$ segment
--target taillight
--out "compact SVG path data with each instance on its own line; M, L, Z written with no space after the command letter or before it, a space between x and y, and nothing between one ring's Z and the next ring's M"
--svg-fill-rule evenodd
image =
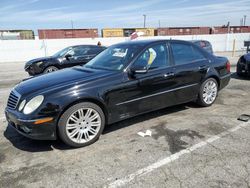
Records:
M230 72L230 66L231 68L229 60L226 64L226 68L227 72Z

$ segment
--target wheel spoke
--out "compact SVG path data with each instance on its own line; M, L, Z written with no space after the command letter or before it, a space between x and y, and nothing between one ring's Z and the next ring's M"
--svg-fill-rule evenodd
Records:
M77 140L80 144L82 139L83 133L83 132L79 132L79 134L77 136Z
M99 114L95 113L95 114L90 117L89 116L90 121L94 121L98 116L99 118Z
M78 133L78 130L76 129L72 131L69 136L72 138Z
M80 120L81 119L85 118L84 117L83 109L79 109L78 112Z
M100 126L100 122L98 121L96 122L91 122L91 127L96 127Z
M85 140L88 141L89 139L89 135L88 131L85 131L84 134Z
M67 124L66 128L69 129L76 129L78 125L79 124Z
M89 131L91 133L94 135L96 134L96 130L94 128L90 128Z
M80 120L73 114L72 114L70 118L70 120L74 121L76 123Z
M92 112L92 109L87 109L87 111L85 115L85 118L89 118Z

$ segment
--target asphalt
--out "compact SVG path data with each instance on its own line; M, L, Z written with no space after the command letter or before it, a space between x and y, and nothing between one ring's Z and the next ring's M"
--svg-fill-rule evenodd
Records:
M250 114L250 80L237 77L235 73L235 64L238 57L231 58L231 54L221 54L228 55L232 64L232 78L229 85L221 91L214 105L207 108L202 108L193 103L184 104L143 115L111 125L105 128L104 132L96 143L84 148L72 149L66 146L60 141L36 141L28 139L16 133L7 123L4 117L4 108L11 88L22 79L26 78L27 74L23 70L24 62L1 63L0 76L0 181L0 187L131 187L250 187L250 122L242 122L236 119L242 114ZM152 137L141 137L136 133L148 130L152 131Z

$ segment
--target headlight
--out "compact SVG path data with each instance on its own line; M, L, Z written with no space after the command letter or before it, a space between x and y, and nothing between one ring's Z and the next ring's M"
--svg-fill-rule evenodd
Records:
M36 65L39 66L44 62L41 61L39 62L37 62Z
M27 100L23 100L19 106L18 110L20 111L24 108L26 101Z
M38 96L37 96L31 99L25 106L23 112L25 114L29 114L36 110L42 103L44 99L44 96L40 95Z

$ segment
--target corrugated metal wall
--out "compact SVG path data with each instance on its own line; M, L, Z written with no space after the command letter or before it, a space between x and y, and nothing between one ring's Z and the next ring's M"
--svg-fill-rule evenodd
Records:
M38 31L39 39L56 39L73 38L94 38L98 37L98 29L39 29Z

